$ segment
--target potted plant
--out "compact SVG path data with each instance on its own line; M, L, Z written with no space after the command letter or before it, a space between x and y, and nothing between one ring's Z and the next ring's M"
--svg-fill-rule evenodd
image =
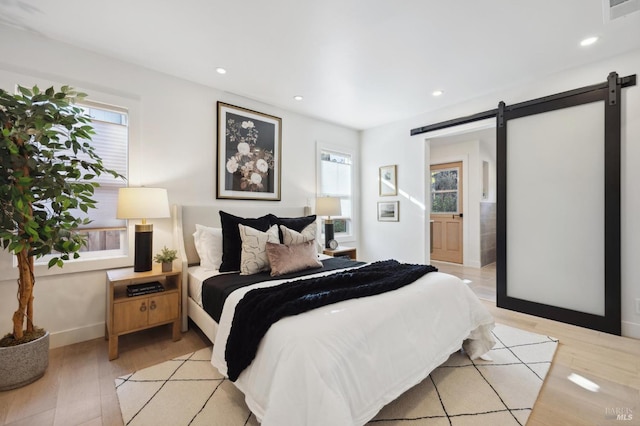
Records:
M0 239L3 248L17 257L18 271L17 288L18 308L13 314L13 330L0 341L0 390L10 389L30 383L43 375L48 364L48 333L34 325L33 291L35 282L34 259L49 255L48 267L62 267L66 260L79 257L79 251L85 242L85 236L76 232L77 226L91 222L85 215L96 204L92 198L95 188L100 185L92 180L104 172L121 178L117 172L107 169L89 142L94 133L89 116L74 103L86 96L65 85L58 91L52 87L42 91L35 85L33 89L18 87L18 94L12 94L0 89Z
M160 253L156 254L154 258L155 261L162 264L162 272L172 272L172 263L177 257L177 250L173 250L169 249L165 246L164 246Z

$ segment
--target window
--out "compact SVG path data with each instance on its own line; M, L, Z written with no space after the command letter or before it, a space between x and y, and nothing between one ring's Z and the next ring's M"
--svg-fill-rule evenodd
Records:
M317 197L327 196L338 197L341 199L341 216L333 218L334 230L336 239L344 239L353 235L353 210L352 187L354 168L354 159L352 154L347 152L319 147L319 157L318 180ZM324 230L324 220L321 227Z
M118 189L126 186L126 182L109 174L103 174L93 180L101 184L95 191L94 198L97 202L96 209L89 210L89 216L93 222L78 231L87 234L87 247L83 248L82 252L101 252L115 250L122 253L126 239L126 220L116 219ZM81 106L92 119L92 123L95 133L92 138L92 144L106 167L115 170L123 176L127 176L128 130L128 114L125 109L92 103L88 103Z
M117 179L109 174L103 174L91 180L100 184L95 190L93 198L96 202L96 208L84 213L79 210L73 212L74 215L91 218L92 222L78 228L78 232L87 235L87 245L81 248L81 259L100 258L124 254L126 250L126 221L116 219L118 188L126 186L126 182L122 179ZM94 103L83 102L80 106L92 119L91 124L96 134L92 135L91 144L102 161L106 168L115 170L123 176L127 176L128 130L128 114L126 109ZM44 257L36 262L46 264L48 257Z
M432 166L431 177L431 213L452 213L457 214L459 211L459 195L458 191L459 175L459 167L448 168L444 168L433 170L437 167Z

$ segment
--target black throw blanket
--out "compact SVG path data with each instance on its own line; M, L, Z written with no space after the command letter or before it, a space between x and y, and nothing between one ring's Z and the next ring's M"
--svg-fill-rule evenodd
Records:
M335 257L322 261L322 268L314 269L308 269L278 276L272 277L269 272L263 272L252 275L239 275L239 273L224 274L216 275L205 280L202 287L202 301L204 309L215 321L219 323L224 304L228 296L234 291L240 288L261 282L272 280L292 280L307 275L315 274L337 269L349 268L362 265L365 263L353 261L347 258Z
M437 271L435 267L428 265L420 265L402 264L395 260L379 261L363 267L320 277L292 281L279 286L255 289L248 292L237 304L226 346L225 355L228 376L231 381L235 381L243 370L250 365L256 354L259 343L272 324L284 317L295 315L326 305L346 300L379 294L397 289L413 282L427 273Z

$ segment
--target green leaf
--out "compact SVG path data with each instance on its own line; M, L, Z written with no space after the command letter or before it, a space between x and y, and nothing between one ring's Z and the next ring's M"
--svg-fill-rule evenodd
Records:
M18 253L24 250L26 244L22 241L20 241L12 240L9 245L8 250L13 253Z

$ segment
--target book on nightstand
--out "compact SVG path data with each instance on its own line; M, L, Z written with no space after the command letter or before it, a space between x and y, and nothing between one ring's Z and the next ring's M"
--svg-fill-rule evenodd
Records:
M165 289L161 283L157 281L152 282L137 284L127 285L127 294L129 297L143 295L148 294L165 291Z

